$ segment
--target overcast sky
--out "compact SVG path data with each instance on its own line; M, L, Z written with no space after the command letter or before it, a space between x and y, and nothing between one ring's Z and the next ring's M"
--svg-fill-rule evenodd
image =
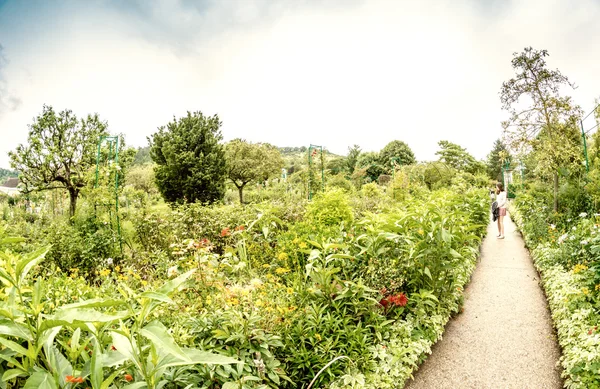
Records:
M238 137L283 146L322 145L336 153L345 154L349 145L359 144L364 151L377 151L396 138L409 144L419 160L434 160L439 139L460 144L476 157L483 159L501 133L502 112L498 94L502 83L514 74L510 64L512 53L527 46L550 50L549 67L558 68L580 87L570 93L586 113L600 95L599 0L564 1L560 0L410 0L147 0L34 1L0 0L0 139L0 167L9 167L6 153L27 140L28 126L46 103L58 110L69 108L79 115L96 112L109 123L111 133L125 133L128 145L147 146L147 137L173 118L198 109L208 115L219 114L225 141Z

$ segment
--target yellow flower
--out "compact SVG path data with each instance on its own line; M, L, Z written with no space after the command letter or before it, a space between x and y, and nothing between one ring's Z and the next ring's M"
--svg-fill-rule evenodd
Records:
M256 300L254 304L257 307L261 307L265 304L261 301L263 300L258 299L260 300Z
M283 274L288 273L290 270L286 268L282 268L280 267L275 270L276 273L280 275Z
M143 280L142 279L141 284L142 286L146 286L147 285L147 281Z
M108 269L104 269L100 271L100 276L106 277L106 276L110 275L111 271Z
M585 265L581 264L578 264L573 267L573 273L577 274L578 273L582 271L586 270L589 268Z
M287 293L289 294L293 294L293 288L287 288Z
M118 266L114 266L116 267L114 268L116 272L120 272L121 269L120 266L116 265Z
M319 342L322 338L320 334L315 334L315 337Z
M583 287L585 288L582 288L582 292L586 295L589 294L589 289L587 287Z
M424 230L423 229L419 229L418 232L421 236L422 235L424 234Z
M298 238L294 238L292 242L293 244L297 244L299 241L299 239Z
M600 290L600 284L597 284L595 287L596 292L597 291Z
M284 261L288 259L288 257L287 253L283 252L282 252L280 253L279 253L277 257L280 261Z
M270 268L270 265L268 264L263 264L262 267L266 269Z
M307 248L307 246L305 242L301 242L299 245L300 248L303 249Z
M233 305L237 305L239 304L239 300L236 298L234 298L230 300L230 303Z

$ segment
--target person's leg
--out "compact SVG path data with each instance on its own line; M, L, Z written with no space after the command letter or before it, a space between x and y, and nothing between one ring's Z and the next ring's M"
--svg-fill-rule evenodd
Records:
M500 236L501 234L501 216L498 216L497 223L498 231L498 235L496 236Z
M504 216L499 216L500 234L501 237L504 237Z

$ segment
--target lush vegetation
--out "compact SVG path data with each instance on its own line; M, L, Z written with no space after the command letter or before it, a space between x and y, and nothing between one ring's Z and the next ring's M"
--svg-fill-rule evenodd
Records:
M99 166L89 162L92 147L78 148L67 137L53 136L53 129L65 134L82 131L87 122L74 119L68 110L57 114L48 107L36 121L28 143L12 154L13 163L27 169L30 184L33 177L45 178L19 197L0 197L0 280L4 285L0 299L0 387L9 388L296 388L394 388L400 386L429 353L451 315L460 312L462 290L474 267L488 216L487 177L441 161L417 165L407 144L394 140L379 153L363 153L355 145L346 157L314 150L310 166L305 153L285 179L280 169L294 161L301 148L278 149L266 143L255 144L238 139L221 145L220 119L192 113L161 128L151 139L151 148L139 149L137 154L123 146L117 162L113 143L99 143ZM85 151L80 165L73 165L71 185L58 179L68 172L58 162L71 150ZM36 153L43 173L23 164ZM69 187L77 188L75 209Z
M516 76L502 85L502 100L511 117L506 123L507 147L513 155L512 162L501 145L496 144L489 160L500 159L514 168L521 164L525 167L524 183L517 174L509 190L517 195L511 206L511 215L521 230L542 278L542 283L547 295L562 352L561 360L566 387L574 389L600 388L600 337L598 330L600 319L600 229L600 184L599 136L597 132L586 138L590 165L589 173L585 168L586 164L579 120L582 119L581 108L573 104L570 97L561 94L571 82L557 70L548 70L546 64L547 52L529 48L515 55L513 60ZM586 125L586 130L600 122L600 111L598 106L590 114L591 120L596 119L596 123ZM531 106L516 103L519 98L527 98Z

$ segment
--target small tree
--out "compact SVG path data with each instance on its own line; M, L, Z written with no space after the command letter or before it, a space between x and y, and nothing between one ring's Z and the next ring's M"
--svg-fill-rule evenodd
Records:
M149 139L151 157L156 164L155 169L155 179L158 188L165 201L172 203L191 202L197 201L206 202L213 202L223 198L225 191L226 165L224 149L220 143L222 136L220 131L221 123L217 115L210 117L203 115L200 111L192 113L188 112L186 117L176 119L161 127Z
M530 47L519 53L513 53L512 66L516 73L515 77L503 83L500 94L503 109L509 111L510 118L502 123L508 145L521 154L531 151L540 150L552 150L552 154L544 158L544 166L540 169L553 176L554 186L554 211L558 211L558 190L559 184L558 169L568 160L575 159L573 143L572 129L576 128L578 119L581 115L581 109L572 103L570 97L561 96L560 91L562 87L574 87L567 77L563 75L557 70L548 70L545 58L550 54L545 50L535 50Z
M69 213L72 217L75 213L77 200L81 190L87 183L87 172L95 163L97 143L100 137L107 134L107 123L100 120L97 114L88 115L86 119L78 119L69 109L56 114L51 106L44 105L42 114L35 118L33 124L29 125L28 145L18 145L15 151L9 153L12 167L20 172L20 179L24 186L24 193L36 191L59 189L64 189L68 191L70 199Z
M395 140L390 142L380 151L379 156L381 165L384 166L387 172L391 172L392 168L391 161L392 158L396 158L398 160L396 162L401 165L410 165L416 163L416 160L413 152L408 145L404 142L397 140Z
M347 170L350 175L353 173L356 167L359 155L361 154L361 147L355 144L351 147L348 148L348 154L346 158L346 166Z
M269 144L264 144L260 143L254 144L241 139L236 139L225 145L225 152L227 163L227 176L234 184L238 190L239 194L240 203L243 204L243 190L246 185L251 182L264 182L273 176L279 174L284 164L284 162L278 149Z

